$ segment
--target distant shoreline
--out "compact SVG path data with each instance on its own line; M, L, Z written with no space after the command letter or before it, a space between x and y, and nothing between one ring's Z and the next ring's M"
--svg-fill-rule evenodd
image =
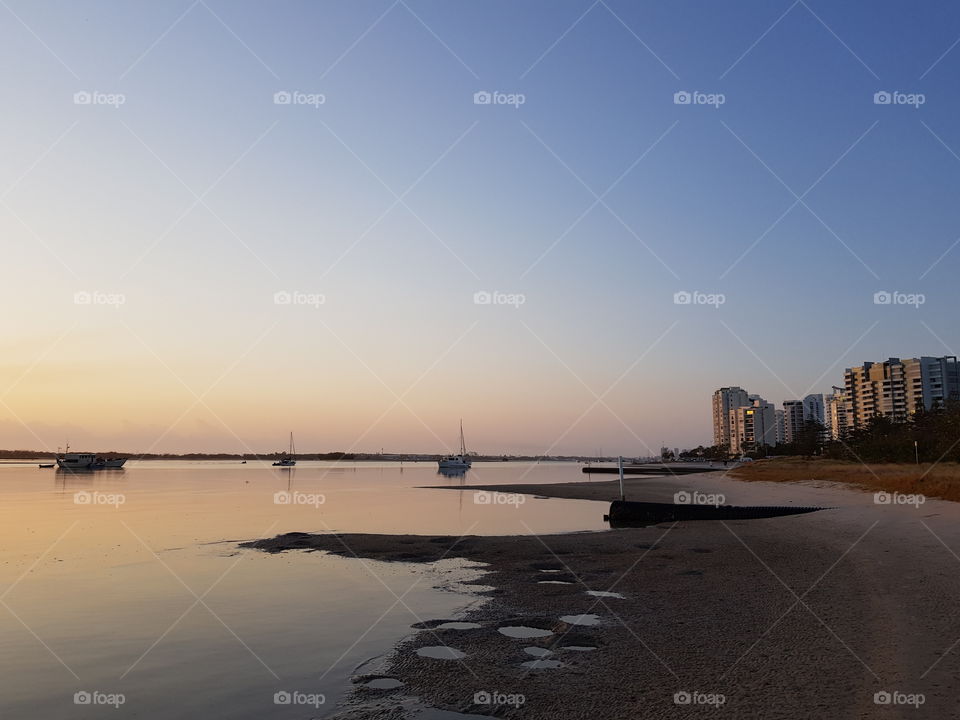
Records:
M296 453L293 457L299 461L402 462L437 462L444 454L406 453L355 453L331 452L329 453ZM220 460L273 461L287 454L282 452L258 454L210 453L160 454L111 451L96 453L102 457L109 458L124 457L135 460ZM532 462L536 461L555 462L577 462L616 463L618 458L587 456L541 456L497 454L493 455L470 455L471 459L476 462ZM5 461L29 461L49 459L55 454L49 451L17 450L0 450L0 465Z

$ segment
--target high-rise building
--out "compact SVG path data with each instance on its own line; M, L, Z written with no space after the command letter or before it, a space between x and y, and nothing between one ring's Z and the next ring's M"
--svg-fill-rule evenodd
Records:
M925 356L903 360L894 357L880 363L866 362L861 366L845 369L845 393L849 405L848 412L849 428L863 427L875 416L883 416L897 422L904 421L919 410L930 410L960 399L960 367L955 356L934 357Z
M775 407L758 396L751 396L751 405L730 409L729 416L731 439L730 448L732 453L738 454L758 450L765 446L773 447L776 443L776 414Z
M852 427L851 408L844 390L838 387L833 387L834 392L825 396L824 401L824 426L829 439L841 440L845 437L848 427Z
M813 421L825 426L825 417L824 394L808 394L803 399L803 413L805 422Z
M776 444L781 446L785 441L785 412L781 409L775 409L776 436Z
M789 444L797 441L803 429L805 420L804 413L804 400L787 400L783 402L784 420L784 442Z
M731 446L730 411L735 408L746 406L750 404L747 391L739 387L734 386L721 388L714 392L712 400L714 446Z

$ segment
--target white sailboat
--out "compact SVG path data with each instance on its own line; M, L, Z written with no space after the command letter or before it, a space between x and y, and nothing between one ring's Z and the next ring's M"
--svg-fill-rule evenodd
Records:
M286 456L281 457L278 461L273 463L273 466L284 467L296 466L295 453L295 448L292 431L290 432L289 450Z
M459 455L451 455L443 457L438 461L438 465L441 470L465 470L471 467L472 462L466 451L465 446L462 423L462 418L460 424L460 444L461 446Z

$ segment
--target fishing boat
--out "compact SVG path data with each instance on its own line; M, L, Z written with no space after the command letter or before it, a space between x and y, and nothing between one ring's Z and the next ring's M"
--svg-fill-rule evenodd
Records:
M296 465L295 454L295 448L292 431L290 432L289 449L287 455L283 456L277 461L273 463L273 466L282 467L291 467Z
M94 453L73 453L69 451L69 445L67 445L63 453L58 453L55 458L56 464L60 469L79 470L120 469L125 463L128 458L112 458L108 459L100 456Z
M451 455L440 458L438 465L441 470L465 470L471 468L472 462L466 451L462 423L462 418L460 424L460 455Z

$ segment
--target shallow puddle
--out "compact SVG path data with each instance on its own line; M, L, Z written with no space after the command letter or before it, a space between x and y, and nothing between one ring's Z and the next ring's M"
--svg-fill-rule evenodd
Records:
M591 626L599 624L600 620L598 616L594 614L583 614L581 615L573 615L561 616L560 620L568 624L575 625Z
M447 646L442 645L440 646L429 646L420 648L416 651L419 656L436 659L449 660L458 660L463 658L467 655L460 650Z
M502 634L514 638L538 638L550 636L554 633L550 630L547 630L525 626L507 626L497 629Z
M585 593L591 596L606 598L612 598L625 599L625 596L621 594L616 592L606 591L594 591L592 590Z
M365 683L364 686L369 688L386 690L400 687L404 685L403 681L393 678L378 678Z
M563 650L581 652L587 652L596 650L598 648L591 646L565 646L561 648Z
M553 654L553 652L547 649L538 647L524 647L524 652L534 657L541 658L549 656Z
M521 663L521 666L533 669L554 669L562 667L564 665L560 661L547 659L536 659L528 662Z
M556 580L541 580L536 582L539 584L545 584L566 585L571 585L572 583L568 581Z
M440 624L434 629L443 630L463 630L478 629L482 626L478 623L468 622L464 622L452 621Z

